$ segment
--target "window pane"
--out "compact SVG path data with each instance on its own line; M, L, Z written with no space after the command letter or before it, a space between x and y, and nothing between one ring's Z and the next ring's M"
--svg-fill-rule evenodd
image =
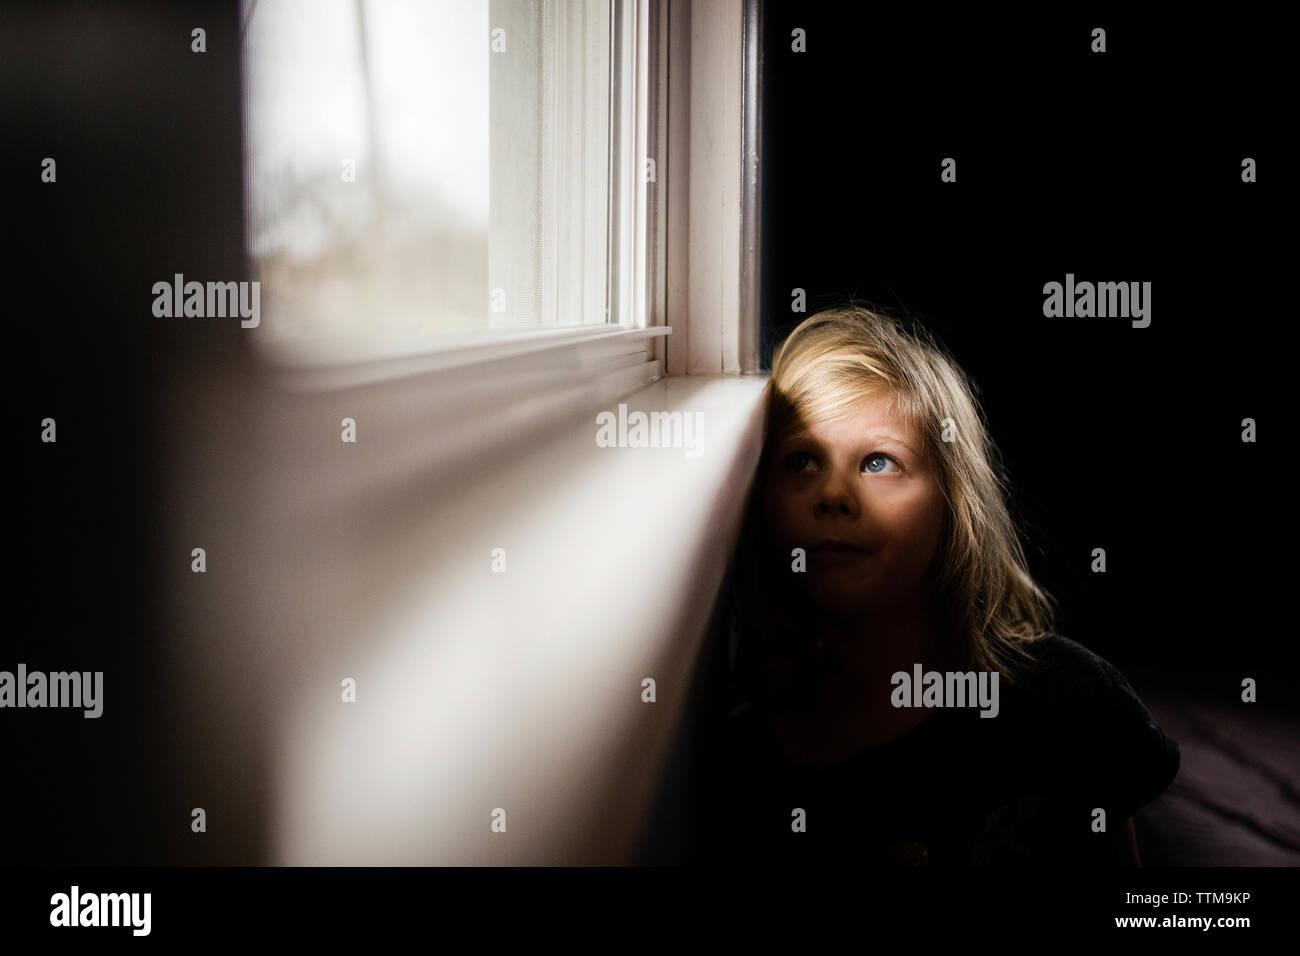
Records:
M245 8L245 118L248 177L248 246L262 284L260 343L284 361L328 361L405 354L454 342L457 334L607 323L609 196L612 164L610 132L611 2L598 0L262 0Z

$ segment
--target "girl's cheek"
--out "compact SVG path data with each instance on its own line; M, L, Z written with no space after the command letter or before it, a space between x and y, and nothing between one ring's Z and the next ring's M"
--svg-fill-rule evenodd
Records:
M779 529L780 535L783 541L787 541L797 530L795 517L798 511L800 504L798 496L786 494L779 497L775 504L773 517L775 526Z

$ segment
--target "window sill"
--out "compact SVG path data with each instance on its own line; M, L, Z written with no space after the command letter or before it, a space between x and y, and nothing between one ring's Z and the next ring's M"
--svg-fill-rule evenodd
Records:
M628 347L645 351L652 339L672 333L671 327L600 326L524 330L517 332L487 332L451 337L428 349L349 361L294 361L286 352L269 350L259 353L263 369L277 387L290 391L321 391L382 382L476 365L483 372L492 372L494 363L534 356L536 363L522 363L539 369L543 364L555 366L569 359L588 369L602 357L629 353Z

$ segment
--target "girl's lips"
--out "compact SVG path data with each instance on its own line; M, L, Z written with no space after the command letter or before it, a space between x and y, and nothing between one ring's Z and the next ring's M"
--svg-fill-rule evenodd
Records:
M815 553L841 553L866 554L866 549L848 541L841 540L823 539L814 544L811 549Z
M866 557L866 552L857 549L842 547L837 548L825 548L815 549L813 553L819 561L842 562L855 560Z

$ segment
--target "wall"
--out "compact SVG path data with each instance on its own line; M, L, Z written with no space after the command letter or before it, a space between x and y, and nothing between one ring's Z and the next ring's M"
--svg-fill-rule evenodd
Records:
M252 367L246 377L195 369L164 404L178 412L161 551L178 556L205 546L208 571L197 576L180 560L164 575L179 740L210 740L220 746L186 750L189 788L213 817L239 820L246 839L224 859L285 864L621 864L635 861L677 741L760 449L762 379L754 377L670 377L626 397L627 412L661 410L699 416L698 448L599 447L596 408L576 399L539 419L527 397L477 409L471 444L440 439L464 413L438 401L456 388L443 374L330 392L289 393ZM359 423L356 444L340 440L343 417ZM343 678L356 680L356 703L341 701ZM506 833L489 829L495 808L506 810ZM656 702L641 699L646 676L656 681Z

